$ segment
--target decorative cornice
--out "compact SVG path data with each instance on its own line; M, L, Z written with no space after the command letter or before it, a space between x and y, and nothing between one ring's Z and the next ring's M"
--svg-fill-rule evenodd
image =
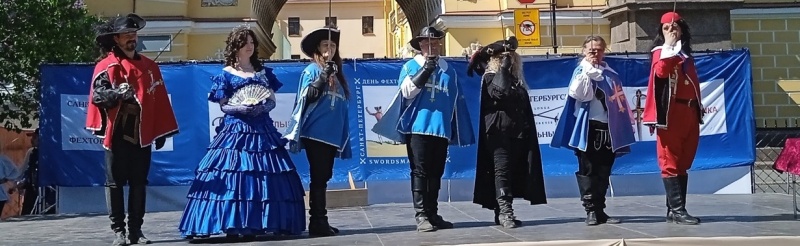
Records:
M256 22L247 22L247 23L239 21L235 22L202 22L186 20L177 20L173 21L148 21L146 27L138 32L141 35L164 34L173 34L182 29L182 33L193 34L228 34L236 27L245 24L249 24L253 30L257 30L259 24Z
M506 27L510 27L515 25L514 20L514 15L513 11L503 12L503 13L480 15L459 15L456 13L441 15L435 20L435 26L443 30L449 28L496 28L501 26ZM604 25L611 24L608 20L602 17L598 11L556 11L556 25L582 25L599 24ZM545 26L551 26L550 11L540 11L540 25Z

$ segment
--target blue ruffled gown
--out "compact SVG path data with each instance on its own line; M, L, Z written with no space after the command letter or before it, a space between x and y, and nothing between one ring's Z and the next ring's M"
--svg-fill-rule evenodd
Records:
M188 201L181 219L179 229L183 237L202 237L219 234L254 236L269 233L288 235L297 235L302 233L306 225L304 201L304 190L299 176L285 146L289 140L284 139L274 126L268 111L274 107L274 101L269 100L272 106L266 112L256 116L225 115L222 123L222 127L212 141L205 156L200 162L195 177L187 195ZM211 78L212 84L209 100L216 103L225 98L230 98L236 90L246 85L258 83L277 91L282 85L269 68L265 68L252 78L243 78L225 71Z

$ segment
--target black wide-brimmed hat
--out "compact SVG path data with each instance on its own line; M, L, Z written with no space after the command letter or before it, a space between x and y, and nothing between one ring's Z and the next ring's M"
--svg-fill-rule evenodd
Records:
M511 36L506 40L499 40L493 43L483 47L474 53L470 59L467 74L472 77L473 71L481 75L485 72L486 66L489 60L492 56L499 55L505 52L511 52L515 51L518 47L518 41L515 36Z
M410 46L416 50L421 52L420 44L419 44L421 40L430 38L431 39L440 39L444 37L445 33L436 29L432 26L427 26L429 27L425 27L421 30L419 35L409 41Z
M313 58L313 54L316 52L318 47L323 40L327 40L330 33L330 40L336 44L338 49L340 38L340 30L334 26L329 25L325 27L314 30L303 38L301 41L301 49L304 54L310 58Z
M138 31L145 27L146 21L142 18L135 14L131 13L125 16L120 16L113 18L102 24L98 26L97 30L96 40L104 36L114 34L119 34Z

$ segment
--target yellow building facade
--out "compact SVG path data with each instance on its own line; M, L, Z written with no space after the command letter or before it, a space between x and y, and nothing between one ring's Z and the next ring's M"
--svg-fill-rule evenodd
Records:
M540 9L539 29L541 45L537 47L523 47L517 50L522 55L537 55L549 53L575 53L580 52L582 42L588 36L594 34L610 40L610 30L609 21L601 16L598 10L605 7L605 1L595 0L557 0L558 11L556 11L556 39L557 49L553 49L553 42L552 27L549 8L549 1L527 5L522 5L516 0L481 1L467 0L441 0L441 9L431 10L437 11L438 17L429 21L438 28L446 32L443 51L445 56L465 56L470 54L478 47L515 34L516 26L514 20L514 9ZM410 29L403 13L394 1L389 0L393 6L389 15L390 42L394 46L390 49L394 57L407 57L414 53L407 44L411 37Z
M95 0L84 0L90 14L106 17L136 13L147 20L147 26L139 32L141 53L154 59L163 48L164 52L158 57L159 61L198 60L222 60L227 36L235 27L242 25L249 25L257 34L262 43L259 48L261 55L265 54L272 41L263 31L254 18L252 8L253 0Z
M300 43L304 36L314 30L323 27L331 21L339 28L341 35L339 49L340 55L344 58L382 58L387 56L386 6L387 0L332 0L330 10L328 0L288 0L279 13L276 23L279 28L273 29L274 33L280 33L285 36L290 48L285 48L284 52L290 53L288 58L297 59L303 59L308 58L300 51Z
M288 0L281 10L269 33L265 30L271 29L259 26L258 16L254 10L254 4L266 4L272 1L241 0L84 0L90 14L108 17L127 14L133 12L145 18L148 22L145 28L139 32L141 53L154 58L162 49L166 50L159 56L158 61L199 60L222 60L227 36L236 26L248 24L257 34L262 43L259 48L261 58L282 59L295 59L306 58L300 51L300 42L305 34L326 24L329 11L329 0ZM386 28L386 0L332 0L330 11L332 19L342 32L340 51L342 56L347 58L380 57L387 57Z
M757 126L763 126L792 127L797 126L797 121L800 116L800 55L800 8L786 7L788 8L755 8L739 9L731 11L732 27L732 42L735 48L747 47L751 53L753 88L753 97ZM763 1L744 1L747 2L765 2Z
M731 31L733 48L749 47L752 58L753 95L757 126L796 126L800 117L800 33L800 10L791 0L744 0L744 8L731 10ZM466 56L474 52L476 48L514 34L515 28L513 9L536 8L540 9L540 23L541 45L537 47L527 47L518 49L519 53L526 55L539 55L547 53L580 53L583 40L591 34L602 36L610 43L610 22L601 16L599 10L606 8L606 1L596 0L556 0L556 42L558 49L554 52L553 45L549 1L536 1L541 3L521 6L517 0L484 1L480 0L442 0L442 8L437 10L438 17L430 21L446 33L443 52L447 56ZM410 57L415 53L406 45L412 36L402 10L393 2L390 7L387 28L389 32L390 54L394 57ZM606 52L619 52L610 49Z

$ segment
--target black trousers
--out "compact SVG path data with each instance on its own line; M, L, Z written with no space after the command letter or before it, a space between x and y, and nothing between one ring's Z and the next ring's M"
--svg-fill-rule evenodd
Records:
M114 134L112 141L112 149L105 152L106 190L107 207L111 224L111 229L116 232L125 230L125 212L124 193L123 186L129 185L128 208L128 227L130 231L140 231L143 223L143 218L145 213L146 201L146 187L148 183L147 178L151 164L151 146L141 148L138 144L134 144L123 139L122 134Z
M609 179L613 164L616 158L615 154L612 149L610 134L606 123L595 121L589 121L589 128L588 141L586 151L575 151L578 160L579 168L576 174L583 204L587 211L605 208L605 197L609 184Z
M5 205L7 201L3 200L4 201L0 201L0 212L2 212L4 208L4 204Z
M336 147L319 141L305 138L301 138L301 142L305 146L306 154L310 166L309 170L310 174L309 195L309 215L314 219L326 217L327 212L326 207L326 198L327 182L332 178L334 162L337 151Z
M502 197L512 197L512 180L520 180L524 177L524 173L514 173L513 170L519 170L519 165L527 165L527 156L529 147L522 139L510 137L503 134L491 134L486 136L486 140L485 151L492 154L494 167L496 196L498 199ZM521 178L513 178L514 175L523 175Z
M410 163L411 175L412 194L414 201L414 206L418 216L425 215L429 217L438 214L438 201L439 191L441 187L441 179L445 170L445 166L448 150L449 141L444 138L427 135L410 134L406 136L406 146Z
M24 200L23 202L21 214L24 215L29 215L34 209L36 201L39 195L38 194L38 187L30 185L25 186L24 196Z

